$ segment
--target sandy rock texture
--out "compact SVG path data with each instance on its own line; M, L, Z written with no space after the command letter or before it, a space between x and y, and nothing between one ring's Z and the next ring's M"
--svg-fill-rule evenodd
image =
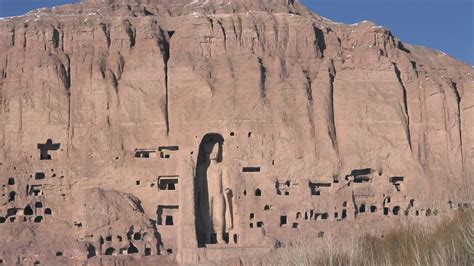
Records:
M7 264L99 264L204 263L259 254L306 239L342 239L367 233L380 236L403 223L435 223L459 210L471 207L474 169L474 68L440 52L403 43L387 29L366 21L352 25L336 23L312 13L295 0L85 0L81 3L34 11L19 17L0 19L0 187L0 262Z

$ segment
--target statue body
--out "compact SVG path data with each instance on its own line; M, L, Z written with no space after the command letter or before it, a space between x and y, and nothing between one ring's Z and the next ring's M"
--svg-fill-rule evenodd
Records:
M225 243L224 234L232 229L232 197L228 172L226 167L219 158L222 148L219 143L208 142L203 144L203 151L205 154L205 160L198 164L197 170L198 188L198 192L201 196L198 203L200 208L200 214L202 221L201 229L205 239L206 244L211 243L211 235L215 234L217 243L221 244Z

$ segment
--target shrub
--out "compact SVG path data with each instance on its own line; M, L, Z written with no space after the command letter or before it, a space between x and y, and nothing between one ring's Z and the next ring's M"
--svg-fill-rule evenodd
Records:
M412 226L392 231L383 238L366 236L350 241L350 247L344 250L337 246L329 237L322 247L321 243L301 242L285 248L279 248L261 259L261 264L266 265L364 265L474 265L474 229L473 225L474 211L459 212L452 220L442 223L433 230L428 230L420 226ZM242 259L243 264L255 265L255 258Z

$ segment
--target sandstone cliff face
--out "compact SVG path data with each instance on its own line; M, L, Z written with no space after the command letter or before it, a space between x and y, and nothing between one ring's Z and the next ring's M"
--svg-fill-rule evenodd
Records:
M367 22L349 26L326 20L312 13L295 1L280 0L248 1L87 0L82 3L33 11L24 16L0 20L0 178L3 194L0 207L1 259L9 263L121 260L175 260L192 262L229 257L228 246L232 241L234 256L246 255L296 240L295 232L307 235L336 232L359 233L347 230L355 225L365 228L376 221L377 234L391 228L399 221L426 222L434 216L451 215L453 208L468 207L472 201L472 177L474 173L474 107L473 68L439 52L402 43L386 29ZM227 208L233 209L224 219L234 227L226 232L229 244L219 244L213 249L199 249L214 243L200 243L198 218L201 214L197 181L202 141L209 132L223 137L222 157L230 178Z

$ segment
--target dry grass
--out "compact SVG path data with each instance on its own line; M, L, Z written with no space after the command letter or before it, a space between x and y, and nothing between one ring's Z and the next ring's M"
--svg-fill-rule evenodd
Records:
M458 214L453 220L440 225L433 231L427 231L420 227L399 229L382 238L366 237L356 240L348 240L351 244L349 250L343 251L328 239L323 246L310 243L300 243L291 247L278 249L273 253L257 263L253 260L247 264L280 265L385 265L474 265L474 230L473 226L474 212L470 211Z

